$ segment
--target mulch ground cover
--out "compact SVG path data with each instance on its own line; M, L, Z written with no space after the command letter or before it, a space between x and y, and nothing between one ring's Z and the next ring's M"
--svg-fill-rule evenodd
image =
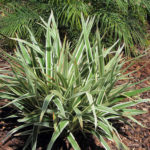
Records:
M150 150L150 102L146 103L142 103L133 108L139 109L142 110L146 110L148 113L136 116L135 118L147 128L144 128L130 121L132 123L132 127L120 123L116 123L115 126L118 130L121 138L123 142L124 143L128 146L130 150ZM131 74L130 77L132 77L131 82L137 82L147 78L150 77L150 56L146 56L138 60L136 60L135 64L128 69L127 72L131 72L132 71L137 70L137 72ZM101 145L99 141L94 137L88 135L86 139L83 137L79 135L77 139L83 150L104 150ZM24 144L25 138L17 137L17 136L9 139L3 144L0 142L0 150L21 150ZM7 120L0 120L0 141L3 140L7 133L12 129L18 125L17 121L13 119L9 119ZM62 150L69 149L67 150L72 150L74 149L70 148L68 143L65 139L64 141L58 141L54 149L55 150L57 149ZM0 109L0 118L7 116L10 112L11 114L13 110L11 107L7 107L9 108ZM150 79L147 80L135 86L134 88L137 89L150 86ZM43 150L47 149L43 146L48 140L44 138L43 136L39 142L39 145L37 150ZM149 91L142 93L140 96L141 98L146 99L150 98L150 91ZM3 67L7 67L7 63L2 60L0 60L0 68ZM112 150L116 150L114 143L108 142L108 143L111 147ZM0 107L7 103L7 100L1 100L0 103ZM128 66L130 62L124 66L124 68Z

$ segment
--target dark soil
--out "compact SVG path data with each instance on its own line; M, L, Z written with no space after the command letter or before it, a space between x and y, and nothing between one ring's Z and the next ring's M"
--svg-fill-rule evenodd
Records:
M127 125L117 123L115 126L118 130L120 134L120 136L123 142L124 143L128 146L130 150L150 150L150 102L148 103L142 103L137 106L132 108L134 108L144 110L146 110L148 113L141 115L136 116L135 118L147 128L144 128L130 121L131 122L133 127L131 127ZM147 56L142 58L135 62L135 64L127 70L128 72L136 70L138 71L129 75L134 78L130 81L132 82L136 82L145 79L150 76L150 56ZM88 134L86 138L80 135L78 135L77 141L78 141L80 145L83 150L104 150L101 145L99 141L95 138ZM4 144L0 143L0 150L21 150L24 144L25 139L18 137L14 136L6 141ZM0 141L4 139L4 138L8 132L9 131L18 125L16 120L8 119L10 120L5 120L1 121L0 119ZM54 150L64 150L68 149L69 150L73 150L69 145L67 140L60 140L58 139L56 144ZM44 150L46 149L44 145L48 142L49 139L45 138L45 136L41 135L38 148L37 150ZM0 109L0 118L6 116L14 110L10 107L4 109ZM150 86L150 78L136 86L133 88L137 89ZM140 95L141 98L146 99L150 98L150 91L146 92L145 92ZM0 60L0 68L6 66L8 65L2 60ZM111 150L116 150L114 143L109 142L107 143L111 146ZM7 100L2 100L4 101L0 101L0 107L7 103ZM123 67L126 67L130 64L128 63Z

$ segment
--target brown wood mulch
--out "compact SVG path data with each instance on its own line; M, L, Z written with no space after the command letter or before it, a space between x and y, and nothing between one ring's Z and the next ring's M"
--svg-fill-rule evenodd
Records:
M129 125L120 124L116 124L116 126L119 132L121 138L123 142L124 143L128 146L130 150L150 150L150 102L146 103L142 103L133 108L144 110L146 110L148 113L136 116L135 118L145 126L147 127L145 128L144 128L140 126L135 123L131 122L133 127L127 126ZM148 77L150 77L150 56L147 56L142 58L135 62L135 64L128 69L128 72L135 70L139 70L137 72L132 74L131 77L133 77L132 81L130 82L137 82L142 80ZM79 141L83 150L103 150L100 143L96 138L89 136L85 139L81 136L79 136L77 140ZM3 144L0 142L0 150L21 150L23 145L24 145L24 139L23 139L19 137L11 137L7 142ZM9 120L0 120L0 141L4 138L10 129L11 129L17 126L16 121L17 120L11 119ZM147 79L149 80L143 82L138 85L137 85L133 88L139 89L141 88L150 86L150 79ZM0 118L6 116L10 113L10 109L12 108L6 108L4 109L0 109ZM146 99L150 98L150 91L148 91L141 94L140 97ZM116 150L114 143L108 142L108 143L111 147L112 150ZM8 65L2 60L0 60L0 68L5 65ZM0 101L0 106L4 105L4 104L8 100L2 100L4 101ZM46 149L41 146L39 146L38 150L44 150ZM63 148L60 146L59 150L64 149L62 150L67 149L67 148ZM125 64L127 65L123 67L126 67L130 64ZM63 142L67 145L66 141ZM41 142L41 144L44 140L44 138ZM69 149L71 150L73 148L68 148ZM140 69L138 68L143 67Z

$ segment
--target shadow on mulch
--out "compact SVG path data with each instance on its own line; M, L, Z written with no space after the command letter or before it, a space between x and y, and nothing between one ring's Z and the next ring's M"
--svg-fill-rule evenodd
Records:
M18 124L17 119L11 118L13 119L0 120L0 150L22 150L22 147L24 143L24 138L20 137L11 137L8 139L3 143L3 141L5 138L8 132L19 125L19 122ZM4 118L8 116L10 114L15 114L15 112L13 108L11 107L5 107L7 108L0 109L0 118ZM7 102L4 100L2 101L1 99L0 106L0 107L4 106Z
M21 124L16 121L18 120L14 118L12 119L0 120L0 150L22 150L26 140L27 140L27 136L25 137L23 137L13 136L6 140L5 143L2 143L2 141L5 137L9 131L16 127L20 125ZM90 135L86 135L86 137L81 134L77 134L79 135L76 135L76 139L79 144L82 150L105 150L99 144L98 147L95 143L95 139ZM38 140L38 146L37 150L46 150L46 148L50 140L52 133L45 133L47 134L43 134L39 135ZM63 139L59 138L58 139L55 143L52 150L74 150L66 139L62 140ZM12 107L7 107L0 110L0 114L1 118L4 118L10 115L11 114L15 114L15 112ZM7 103L5 102L7 101L2 102L1 100L0 107Z
M98 144L97 146L95 139L91 136L93 135L86 135L86 137L81 134L77 134L79 135L76 135L76 138L77 142L82 150L106 150L103 147ZM53 146L52 150L73 150L72 146L69 144L68 140L64 139L58 138ZM39 138L38 145L38 149L36 150L46 150L46 146L47 146L50 140L49 135L45 136L47 135L41 135Z

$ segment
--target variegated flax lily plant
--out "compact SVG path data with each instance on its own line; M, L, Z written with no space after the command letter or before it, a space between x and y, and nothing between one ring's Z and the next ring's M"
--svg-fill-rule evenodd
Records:
M129 109L128 107L133 106L139 103L150 101L147 99L143 99L131 100L126 102L122 102L122 99L136 95L140 92L148 90L149 88L133 91L129 91L125 90L130 86L126 81L128 76L121 69L124 63L125 63L121 56L123 46L119 47L117 51L112 51L117 42L111 47L105 50L102 46L99 31L96 32L96 39L93 45L89 40L89 38L93 24L95 18L84 20L82 15L82 30L81 35L75 47L73 52L70 52L70 43L65 39L62 43L53 14L52 12L47 23L41 17L42 27L46 29L45 38L45 46L41 46L36 40L33 34L29 29L30 38L30 42L18 38L12 39L18 42L17 50L13 56L3 51L1 53L11 66L11 71L4 68L0 69L0 90L4 92L0 92L0 99L8 99L9 103L2 107L1 109L10 105L16 110L16 114L8 117L17 117L21 125L13 129L7 134L6 139L15 134L20 132L20 135L29 135L24 147L24 150L28 147L33 150L37 148L38 135L48 131L51 133L49 142L47 146L47 150L51 150L55 142L59 137L63 138L67 138L72 147L76 150L80 150L80 147L75 139L76 139L75 134L80 132L84 134L89 133L97 137L106 150L110 150L110 148L106 141L106 139L114 141L118 149L128 149L121 141L118 133L113 124L112 120L117 120L122 122L126 122L126 117L139 124L141 124L132 117L146 112L142 110ZM120 80L125 80L124 84L120 85L115 84ZM109 61L104 60L111 54Z

